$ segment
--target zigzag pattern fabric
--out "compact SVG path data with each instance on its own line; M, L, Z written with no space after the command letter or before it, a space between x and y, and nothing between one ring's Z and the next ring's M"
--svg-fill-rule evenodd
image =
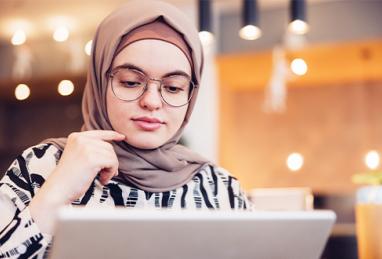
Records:
M28 206L35 193L39 190L57 164L61 156L61 151L51 144L40 144L26 150L13 162L0 182L0 258L47 258L52 243L53 237L40 231L30 214ZM251 209L251 206L240 186L238 181L225 170L221 168L208 165L200 170L188 183L181 187L167 192L149 192L141 190L132 184L123 184L112 180L103 187L96 178L85 194L80 198L72 203L72 206L83 206L96 208L113 207L120 206L134 208L198 209L243 210ZM24 176L30 176L27 180Z

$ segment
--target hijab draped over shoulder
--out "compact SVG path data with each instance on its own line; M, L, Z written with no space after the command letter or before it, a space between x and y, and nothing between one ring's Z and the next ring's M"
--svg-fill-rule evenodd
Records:
M117 53L121 50L121 45L125 46L130 33L135 30L159 21L177 34L175 43L185 54L190 62L193 74L193 81L197 86L190 102L183 122L180 128L171 139L161 146L155 149L138 149L125 142L111 142L119 160L119 175L112 179L127 184L132 184L143 190L153 192L160 192L172 190L182 186L192 179L199 169L210 162L187 148L178 143L184 129L190 118L199 90L203 65L203 55L202 48L197 31L192 22L187 19L184 14L172 5L158 1L146 1L135 0L117 9L104 19L97 29L93 42L92 51L82 103L82 111L84 122L81 131L96 130L114 130L108 117L106 107L106 92L108 84L107 74ZM44 143L52 143L61 150L65 149L66 138L46 139Z

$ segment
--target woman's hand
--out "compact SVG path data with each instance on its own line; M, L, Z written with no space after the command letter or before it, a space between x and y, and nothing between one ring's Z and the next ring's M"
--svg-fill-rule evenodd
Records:
M73 133L68 136L67 144L56 168L52 174L52 179L47 179L56 185L51 191L56 193L59 189L59 194L63 202L68 204L80 197L84 194L98 173L100 173L100 180L102 184L106 184L112 177L118 174L118 160L112 145L108 142L115 141L121 141L125 139L125 136L114 131L94 130L96 131L88 131L77 133Z
M118 160L110 141L123 141L125 136L114 131L97 130L69 134L67 143L57 166L37 193L30 203L29 208L32 216L43 232L52 234L52 230L56 212L59 207L63 205L68 204L82 196L87 191L97 174L100 173L100 183L105 184L114 176L118 174Z

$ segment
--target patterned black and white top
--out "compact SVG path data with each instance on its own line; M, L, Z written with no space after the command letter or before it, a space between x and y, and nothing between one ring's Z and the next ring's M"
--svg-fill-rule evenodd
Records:
M39 190L56 165L61 156L61 151L51 144L40 144L26 150L13 162L0 182L0 258L46 258L52 241L52 236L41 232L29 213L28 206L35 193ZM95 207L99 208L121 206L139 208L148 208L225 209L244 210L249 209L250 204L242 191L236 178L230 176L228 172L221 168L210 166L206 166L199 171L190 182L183 186L174 190L165 192L149 192L141 190L132 185L127 185L111 180L107 185L102 186L96 177L84 196L72 203L72 205L83 205L87 207ZM28 174L29 180L22 176Z

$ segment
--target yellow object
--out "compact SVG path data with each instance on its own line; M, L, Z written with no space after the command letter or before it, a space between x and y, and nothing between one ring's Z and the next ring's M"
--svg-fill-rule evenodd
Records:
M365 203L356 205L356 226L358 246L358 255L360 259L382 259L382 208L382 204Z

